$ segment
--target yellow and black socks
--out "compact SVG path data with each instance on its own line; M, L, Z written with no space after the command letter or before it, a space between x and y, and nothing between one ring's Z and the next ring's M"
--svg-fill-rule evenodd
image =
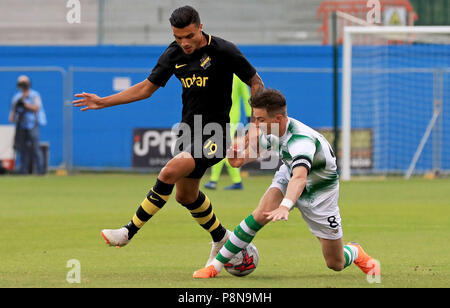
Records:
M148 220L158 212L165 204L169 198L174 188L174 184L167 184L157 179L155 186L150 191L137 210L131 221L125 226L128 230L128 239L131 239ZM215 242L222 240L226 233L226 229L221 224L214 214L210 200L200 191L197 200L190 204L182 205L189 210L194 219L206 230L210 233Z
M216 217L213 211L211 203L207 196L199 190L199 194L197 200L190 204L183 204L183 206L189 210L193 218L206 230L210 233L213 240L215 242L222 240L226 233L226 229L222 226L220 222Z
M143 225L163 207L169 198L174 188L174 184L168 184L161 181L157 179L156 183L153 187L149 192L147 196L142 202L132 219L125 227L129 230L128 237L130 240Z

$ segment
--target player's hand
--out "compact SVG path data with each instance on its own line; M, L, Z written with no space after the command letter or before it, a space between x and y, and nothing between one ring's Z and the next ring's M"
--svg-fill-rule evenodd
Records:
M233 144L227 151L227 157L228 161L233 168L238 168L242 166L244 164L245 160L242 151L239 151L238 148L237 144Z
M84 92L80 94L75 94L75 97L81 97L82 99L77 100L73 101L73 106L76 107L85 107L80 110L83 111L94 109L99 109L104 108L104 107L101 102L101 98L95 94L87 93Z
M281 220L287 221L288 219L289 214L289 210L287 207L283 206L279 206L278 208L272 211L268 212L264 212L263 215L266 216L266 219L270 220L273 222L275 222Z

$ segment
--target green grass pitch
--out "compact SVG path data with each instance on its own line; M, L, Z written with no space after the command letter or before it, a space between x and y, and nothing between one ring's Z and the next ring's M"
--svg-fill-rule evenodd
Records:
M1 234L0 261L0 287L98 287L211 288L346 287L450 287L450 179L427 180L419 179L358 180L341 183L340 204L345 241L357 241L375 258L381 262L381 283L368 283L364 274L354 265L341 272L334 272L326 267L317 238L312 236L297 210L291 213L289 221L270 224L263 229L254 240L260 255L260 263L255 272L244 278L234 277L224 271L217 278L209 280L194 280L191 276L193 271L203 266L209 254L211 238L192 218L186 209L176 203L173 196L161 211L147 223L128 246L119 249L105 246L100 234L101 229L120 227L127 223L154 182L157 175L129 174L81 174L76 176L60 177L53 175L42 177L0 177L0 222ZM269 176L250 176L244 180L244 191L228 192L221 189L231 182L227 176L222 177L218 191L206 191L212 202L216 215L227 228L232 229L253 210L271 181ZM81 283L69 284L66 280L69 259L76 259L80 262Z

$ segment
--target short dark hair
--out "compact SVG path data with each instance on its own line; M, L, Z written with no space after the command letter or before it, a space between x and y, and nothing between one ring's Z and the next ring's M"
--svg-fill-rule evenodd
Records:
M176 9L172 12L171 16L169 19L171 25L176 28L183 28L188 26L192 24L194 24L198 26L200 25L200 18L198 12L192 7L187 5Z
M287 110L286 100L282 93L278 90L265 88L266 89L260 90L251 97L250 102L252 108L261 108L266 109L269 116L273 117L277 114L281 114L285 116L287 115L286 108Z

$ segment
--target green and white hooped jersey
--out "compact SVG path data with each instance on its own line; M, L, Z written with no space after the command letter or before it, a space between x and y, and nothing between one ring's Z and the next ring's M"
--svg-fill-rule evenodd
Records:
M289 171L291 176L294 168L299 166L303 166L308 169L307 186L299 199L309 200L314 199L317 193L335 190L338 186L338 178L336 160L335 155L328 141L319 133L296 119L288 118L288 124L285 133L280 137L261 134L259 140L259 145L261 149L277 151L280 158Z

